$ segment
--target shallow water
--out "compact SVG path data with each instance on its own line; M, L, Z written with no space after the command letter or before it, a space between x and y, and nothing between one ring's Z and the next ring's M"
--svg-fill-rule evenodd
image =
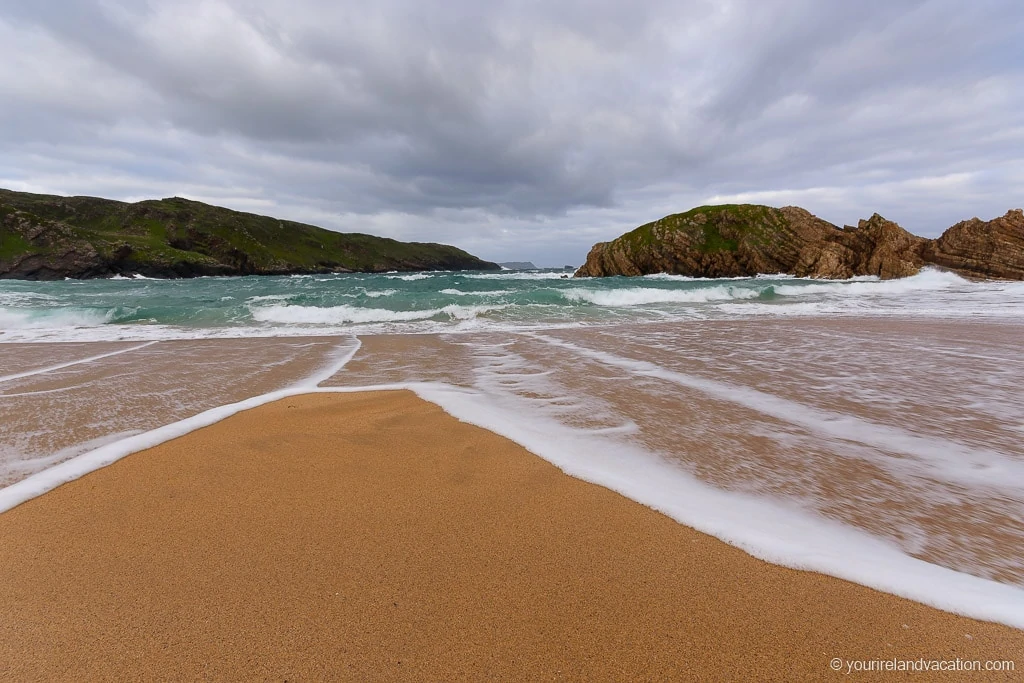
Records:
M572 473L602 483L772 561L824 571L935 603L959 590L956 575L918 580L912 558L1017 589L1024 606L1024 361L1018 353L1024 334L1024 284L975 283L934 271L900 281L815 282L782 277L714 281L664 277L563 280L560 272L390 275L0 284L0 463L0 486L17 482L91 449L243 399L298 385L346 388L386 385L409 386L459 416L502 431ZM886 583L888 574L900 574L924 593ZM338 358L358 346L354 356L331 377Z
M1024 417L1020 405L1024 366L1017 357L1019 326L953 322L838 320L759 320L699 322L509 334L487 333L417 337L366 337L357 356L327 384L359 386L377 383L438 382L466 387L499 402L523 420L544 417L606 441L609 453L642 449L717 487L783 501L813 514L852 525L892 542L911 555L980 576L1024 585Z

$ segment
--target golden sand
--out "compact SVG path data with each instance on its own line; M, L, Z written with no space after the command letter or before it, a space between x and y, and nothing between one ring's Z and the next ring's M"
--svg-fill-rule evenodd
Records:
M575 480L506 439L458 421L406 391L295 396L248 412L120 461L0 515L0 677L9 680L173 679L182 680L451 680L455 679L710 680L892 679L893 675L833 674L831 659L1019 660L1010 681L1024 675L1024 631L958 617L833 578L772 566L601 487ZM993 680L988 673L915 674L915 680Z

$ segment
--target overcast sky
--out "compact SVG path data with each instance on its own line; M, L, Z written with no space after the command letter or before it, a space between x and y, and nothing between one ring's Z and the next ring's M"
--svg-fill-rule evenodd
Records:
M456 244L487 259L580 265L589 247L645 222L704 203L743 202L802 206L840 226L878 212L919 234L933 236L963 217L991 218L1024 204L1024 5L1017 0L726 0L550 0L538 2L377 0L371 3L340 0L0 0L0 187L44 193L94 195L130 200L177 195L342 230Z

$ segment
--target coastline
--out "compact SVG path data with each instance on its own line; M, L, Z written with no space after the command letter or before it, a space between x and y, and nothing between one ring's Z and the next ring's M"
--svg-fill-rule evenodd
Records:
M404 391L296 395L243 412L123 459L0 514L0 589L6 606L0 640L8 677L29 677L309 677L390 678L517 676L578 678L691 677L822 678L834 656L848 661L879 659L1005 660L1024 650L1024 631L960 617L831 577L768 564L606 489L575 479L505 438L457 419Z

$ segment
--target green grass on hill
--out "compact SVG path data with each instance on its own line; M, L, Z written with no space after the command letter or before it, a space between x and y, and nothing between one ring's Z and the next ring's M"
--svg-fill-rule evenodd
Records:
M683 231L702 253L715 253L724 251L735 252L739 246L738 239L724 237L720 229L727 224L730 230L756 242L764 241L772 229L784 226L787 221L777 209L767 206L746 204L702 205L683 213L670 215L637 228L619 238L629 251L636 252L662 241L670 232ZM698 217L706 218L701 222Z
M142 201L134 204L91 197L61 197L0 190L0 220L10 225L9 215L18 210L23 221L60 227L49 232L47 238L88 244L106 258L130 258L132 262L165 264L182 263L221 265L244 272L270 272L336 270L382 270L498 268L457 248L441 244L407 243L371 235L340 233L305 224L231 210L181 198ZM10 259L45 246L33 243L5 228L0 246L0 259Z

